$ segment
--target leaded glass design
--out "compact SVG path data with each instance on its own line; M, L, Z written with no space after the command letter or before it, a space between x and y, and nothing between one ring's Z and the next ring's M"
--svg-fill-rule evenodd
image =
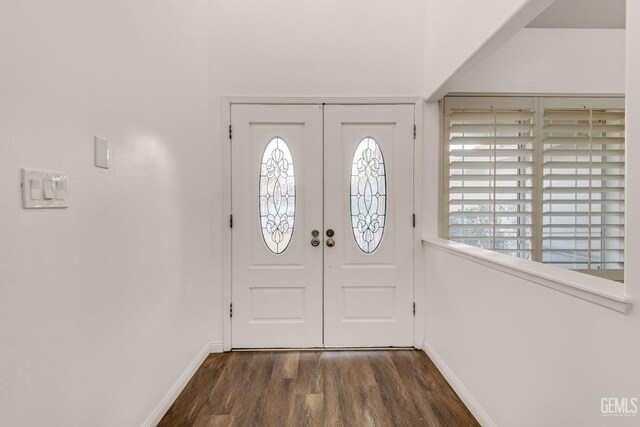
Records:
M372 253L378 248L384 232L386 213L386 173L384 159L379 145L374 139L367 137L360 142L353 157L351 179L351 190L350 194L351 204L352 231L359 248L366 253Z
M276 137L271 140L265 149L262 159L260 173L259 193L260 223L264 240L270 251L279 255L285 251L291 240L294 228L295 210L295 179L293 159L288 146L283 139Z

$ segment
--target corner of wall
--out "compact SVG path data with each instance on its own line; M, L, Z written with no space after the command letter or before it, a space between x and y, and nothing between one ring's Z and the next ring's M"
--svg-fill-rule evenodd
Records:
M209 354L223 352L223 342L210 342L205 345L187 367L167 393L152 412L142 424L142 427L155 427L162 419L195 374Z

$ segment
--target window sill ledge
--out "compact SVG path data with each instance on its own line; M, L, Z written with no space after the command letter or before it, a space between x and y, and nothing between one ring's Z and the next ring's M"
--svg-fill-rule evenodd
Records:
M422 239L423 245L475 262L488 267L559 291L626 314L632 306L632 300L625 295L625 288L623 284L577 272L517 258L507 255L439 238Z

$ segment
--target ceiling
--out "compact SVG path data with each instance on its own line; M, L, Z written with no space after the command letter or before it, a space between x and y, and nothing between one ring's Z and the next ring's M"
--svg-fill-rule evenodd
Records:
M533 28L625 28L625 0L556 0L544 11L530 22L526 27Z

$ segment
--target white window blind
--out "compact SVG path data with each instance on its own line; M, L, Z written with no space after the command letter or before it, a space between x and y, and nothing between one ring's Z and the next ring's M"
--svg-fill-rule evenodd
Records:
M555 264L568 268L589 270L622 269L624 263L624 111L620 109L595 109L584 107L580 109L544 109L544 153L543 262Z
M579 270L599 270L622 269L624 264L624 99L605 98L481 97L446 97L444 107L444 169L447 183L444 187L445 201L446 234L451 240L524 258Z
M534 110L528 109L494 108L490 107L455 109L448 112L448 138L447 142L449 181L449 237L455 241L530 259L531 251L532 221L533 148L534 138Z

